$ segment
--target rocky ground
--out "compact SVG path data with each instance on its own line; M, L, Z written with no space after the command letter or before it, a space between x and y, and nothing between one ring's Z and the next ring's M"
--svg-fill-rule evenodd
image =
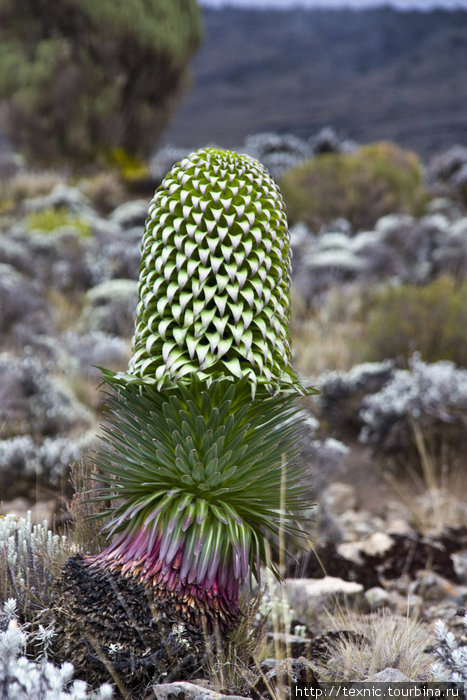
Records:
M347 221L335 221L317 232L299 224L293 228L295 314L292 321L296 365L304 379L320 387L320 396L304 406L309 429L304 457L309 465L311 522L306 553L281 564L285 580L283 587L271 582L259 600L254 590L241 639L211 660L209 671L187 681L153 687L156 698L222 697L218 692L268 698L280 697L301 684L334 680L430 680L436 655L435 621L441 619L460 641L463 633L463 614L467 597L467 489L465 475L467 369L448 361L427 362L415 354L405 366L390 357L378 362L356 362L335 333L342 324L342 301L360 298L376 285L412 283L423 286L446 274L460 285L467 278L467 215L464 196L467 179L467 150L459 147L438 156L425 167L432 194L425 214L417 219L396 213L379 220L372 231L351 231ZM70 470L95 443L103 408L98 367L125 369L129 354L135 307L141 237L151 191L177 154L167 148L154 156L150 180L131 193L110 173L74 181L58 173L32 173L11 153L0 159L0 483L1 495L0 542L10 567L16 565L11 522L31 511L33 522L47 521L60 529L74 516ZM323 146L345 150L353 147L328 130L315 138L312 146L292 137L250 137L249 147L276 175ZM441 451L434 450L432 436L440 436ZM74 484L80 486L80 468L74 468ZM17 591L0 587L5 599Z

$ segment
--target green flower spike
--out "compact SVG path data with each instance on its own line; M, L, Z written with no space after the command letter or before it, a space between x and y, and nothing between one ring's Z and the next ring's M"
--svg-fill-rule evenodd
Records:
M127 374L103 373L110 390L110 418L97 461L103 492L97 497L113 504L102 514L108 517L106 530L116 537L105 551L89 560L91 564L137 578L160 600L169 600L189 621L228 629L239 618L238 590L250 572L259 579L261 565L268 564L265 541L279 547L281 528L286 538L299 534L297 523L308 507L303 468L296 464L303 428L295 401L297 393L305 393L291 367L288 333L290 271L289 238L283 203L277 186L262 166L250 157L216 149L202 149L175 165L159 187L151 204L143 241L138 310L132 356Z
M133 354L128 374L157 381L159 389L167 382L174 383L196 371L199 378L206 379L221 374L239 378L248 376L254 388L259 383L299 386L290 364L291 354L288 334L290 273L289 236L283 201L277 186L263 166L251 157L228 151L207 148L194 153L175 165L162 182L151 203L143 241L142 263L140 273L138 316L133 342Z

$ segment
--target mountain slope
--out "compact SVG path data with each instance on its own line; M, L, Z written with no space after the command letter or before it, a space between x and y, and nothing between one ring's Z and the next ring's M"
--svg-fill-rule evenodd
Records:
M426 154L467 139L467 12L399 12L386 8L362 12L317 10L267 11L232 9L214 10L204 8L205 40L193 63L193 85L164 138L164 142L189 147L213 142L231 147L240 144L247 134L263 131L291 132L306 138L325 125L332 125L343 135L362 142L380 139L391 139Z

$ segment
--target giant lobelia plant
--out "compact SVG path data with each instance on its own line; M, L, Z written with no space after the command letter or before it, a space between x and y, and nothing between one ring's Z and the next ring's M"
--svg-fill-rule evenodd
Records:
M261 565L274 566L268 557L268 542L275 548L282 539L300 534L299 522L309 505L298 453L302 429L296 397L306 393L292 369L288 329L290 273L289 237L283 199L267 171L251 157L208 147L192 154L171 168L151 202L143 240L138 305L132 355L127 373L103 372L108 391L110 414L96 462L101 488L97 498L107 503L105 529L113 539L103 552L84 561L91 572L106 572L139 586L157 607L156 618L227 632L239 620L238 592L249 573L259 579Z

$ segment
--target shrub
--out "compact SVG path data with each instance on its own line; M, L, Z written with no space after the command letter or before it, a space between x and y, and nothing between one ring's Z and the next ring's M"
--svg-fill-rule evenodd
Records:
M97 211L104 215L108 214L125 200L125 189L117 173L113 171L102 171L91 177L89 177L80 182L80 188L92 204Z
M248 154L262 162L274 178L279 178L284 171L297 165L308 159L312 154L312 150L309 144L296 136L289 134L280 134L268 133L260 133L249 136L245 139L245 150Z
M0 354L0 439L23 434L51 436L74 429L87 428L92 424L92 415L77 399L69 387L64 383L48 375L47 368L34 355L26 355L20 359L7 352Z
M8 498L28 491L39 477L42 488L55 487L64 483L69 473L70 465L79 461L84 453L93 445L91 438L74 439L69 437L47 438L41 442L36 443L30 435L18 435L0 441L0 485L3 497Z
M0 97L4 102L4 126L11 140L29 157L38 161L71 160L80 163L92 161L99 154L108 156L115 147L144 157L167 122L174 99L184 85L186 65L200 38L199 11L195 0L133 0L126 2L83 0L79 3L67 0L49 5L27 0L17 3L13 0L5 0L0 6Z
M400 456L404 464L408 463L411 457L417 456L423 450L444 464L464 453L466 444L465 423L467 412L467 370L457 368L453 363L445 361L429 364L423 362L415 355L409 364L410 370L395 370L390 380L382 389L368 396L362 401L359 413L363 428L359 439L373 446L376 452Z
M438 661L433 665L432 670L434 676L437 681L447 682L464 683L464 690L467 690L467 643L465 643L466 636L463 639L464 643L460 643L448 629L442 620L438 620L435 626L435 634L438 645L434 650ZM467 631L467 613L464 616L464 627L466 633Z
M301 165L286 172L281 179L281 188L287 205L289 218L292 222L303 221L316 230L326 223L341 216L348 219L355 229L372 227L380 217L395 211L418 215L422 213L426 198L423 186L419 160L413 152L405 151L390 143L381 142L364 146L352 153L327 153L319 155Z
M134 311L137 301L137 281L125 279L114 279L103 282L89 290L86 295L86 304L81 319L85 328L113 335L131 335L134 325Z
M119 368L127 363L129 354L129 342L123 339L98 330L92 330L88 332L67 331L61 338L66 348L78 366L79 375L88 379L96 380L100 379L100 372L99 367Z
M10 340L29 342L31 336L46 332L51 328L51 314L40 284L26 275L21 274L11 265L0 263L0 338L5 339L8 333Z
M394 367L391 361L376 363L366 363L355 366L347 372L337 370L324 372L320 377L317 382L320 393L318 400L318 406L323 417L337 430L344 429L354 430L360 428L361 422L359 415L359 408L364 398L368 395L380 391L392 376Z
M72 664L65 663L59 668L47 660L51 640L55 636L52 628L40 625L37 632L31 633L17 622L15 599L9 598L4 604L0 617L1 622L7 625L6 629L0 632L0 684L3 700L29 700L34 697L40 700L86 700L108 700L114 695L111 686L107 684L102 685L97 692L92 691L86 682L79 680L71 681L74 669ZM40 657L37 661L29 660L25 654L27 645L39 647Z
M0 246L0 257L8 261L27 275L41 283L54 294L58 291L76 298L80 291L88 289L96 284L108 275L110 264L101 252L98 241L92 237L84 237L74 228L59 228L52 234L38 229L28 230L20 225L6 246L2 240ZM21 246L23 251L21 256Z
M410 284L387 288L377 294L370 311L367 330L367 358L376 361L392 357L404 365L415 351L419 351L425 361L450 360L461 366L467 366L467 283L457 284L450 277L441 277L422 287Z
M91 231L89 223L78 217L70 215L66 210L50 208L42 211L32 212L27 219L27 227L31 230L39 230L46 233L53 233L65 227L70 227L77 231L80 236L86 238L91 235Z
M12 596L16 599L19 617L23 621L32 621L35 613L50 606L52 598L52 587L54 578L69 553L69 546L65 537L54 534L47 528L47 523L32 526L30 513L26 519L22 518L16 519L14 515L8 515L0 519L0 601L5 601Z

